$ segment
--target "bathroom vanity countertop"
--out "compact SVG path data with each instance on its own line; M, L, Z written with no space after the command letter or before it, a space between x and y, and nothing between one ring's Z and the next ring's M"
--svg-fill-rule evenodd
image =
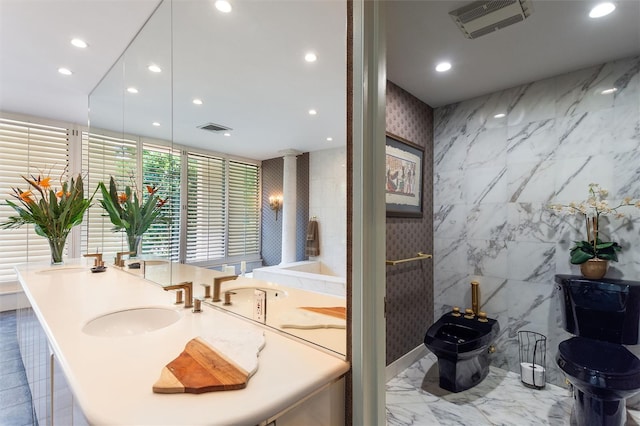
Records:
M203 305L203 312L195 314L188 309L173 304L175 296L156 285L113 267L102 273L91 274L88 259L74 259L61 266L42 264L26 264L16 268L20 282L49 340L52 351L60 364L72 391L87 420L92 424L148 425L257 424L271 417L344 375L349 370L349 364L335 356L248 321ZM160 376L161 369L180 354L189 340L211 329L220 328L236 330L256 329L264 330L266 344L259 355L259 367L245 389L201 394L154 394L151 387ZM109 312L147 306L173 307L182 314L181 319L169 326L149 333L123 337L98 337L85 334L81 329L90 320Z

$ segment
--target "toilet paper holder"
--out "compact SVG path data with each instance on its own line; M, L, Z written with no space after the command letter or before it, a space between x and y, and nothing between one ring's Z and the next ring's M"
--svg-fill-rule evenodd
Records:
M541 389L545 387L546 379L546 336L536 332L523 330L518 332L520 368L521 381L525 386L536 389Z

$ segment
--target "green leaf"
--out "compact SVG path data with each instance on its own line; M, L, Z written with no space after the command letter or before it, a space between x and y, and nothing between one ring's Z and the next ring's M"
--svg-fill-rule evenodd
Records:
M571 250L571 257L570 262L573 264L581 264L595 257L595 255L591 253L587 253L581 249Z
M160 222L169 222L170 220L161 216L162 211L158 205L160 197L153 193L149 195L146 199L126 185L124 192L127 198L121 205L118 200L118 193L114 178L110 177L110 188L108 194L103 183L99 184L104 199L100 200L101 205L107 212L114 227L113 230L118 231L124 230L129 236L143 235L153 223Z

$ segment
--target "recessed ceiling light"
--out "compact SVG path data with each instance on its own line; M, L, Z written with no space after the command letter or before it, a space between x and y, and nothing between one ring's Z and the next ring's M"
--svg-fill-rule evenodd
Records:
M127 90L127 92L134 94L137 94L138 93L138 89L134 87L128 87Z
M223 135L228 137L232 135L228 132L225 132Z
M58 69L58 71L59 73L65 75L71 75L73 74L72 71L67 68L62 67Z
M153 122L152 125L158 127L160 126L160 123L158 122Z
M607 2L601 3L592 8L589 14L589 18L598 18L603 17L611 13L615 10L616 6L613 3Z
M218 0L215 2L215 6L217 10L224 13L228 13L232 11L232 7L230 3L228 1L224 0Z
M495 115L494 114L494 118L502 118L506 116L507 115L503 113L499 113Z
M71 40L71 44L76 47L81 48L85 48L89 45L83 40L78 38L75 38Z
M310 62L315 62L317 59L316 53L310 52L305 55L305 61Z
M333 141L333 138L331 137L327 137L326 140L330 142L331 141Z
M203 103L204 102L200 99L196 98L192 100L193 104L198 105L202 105Z
M318 112L314 109L311 109L308 111L309 115L316 115L317 113Z
M162 71L160 67L154 64L152 64L148 66L148 70L155 73L160 73Z
M603 95L615 93L618 89L614 87L615 88L606 89L601 92Z
M442 62L438 64L437 65L435 69L435 70L439 72L444 72L450 70L452 66L451 65L449 62Z

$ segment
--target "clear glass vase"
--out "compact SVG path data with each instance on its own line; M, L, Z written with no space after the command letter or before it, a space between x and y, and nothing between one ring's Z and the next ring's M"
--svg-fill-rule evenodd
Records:
M62 237L54 237L48 238L51 254L51 265L63 264L63 259L64 249L66 242L66 236Z
M127 237L129 252L131 252L130 257L137 257L138 255L138 251L140 247L142 236L140 235L127 235Z

